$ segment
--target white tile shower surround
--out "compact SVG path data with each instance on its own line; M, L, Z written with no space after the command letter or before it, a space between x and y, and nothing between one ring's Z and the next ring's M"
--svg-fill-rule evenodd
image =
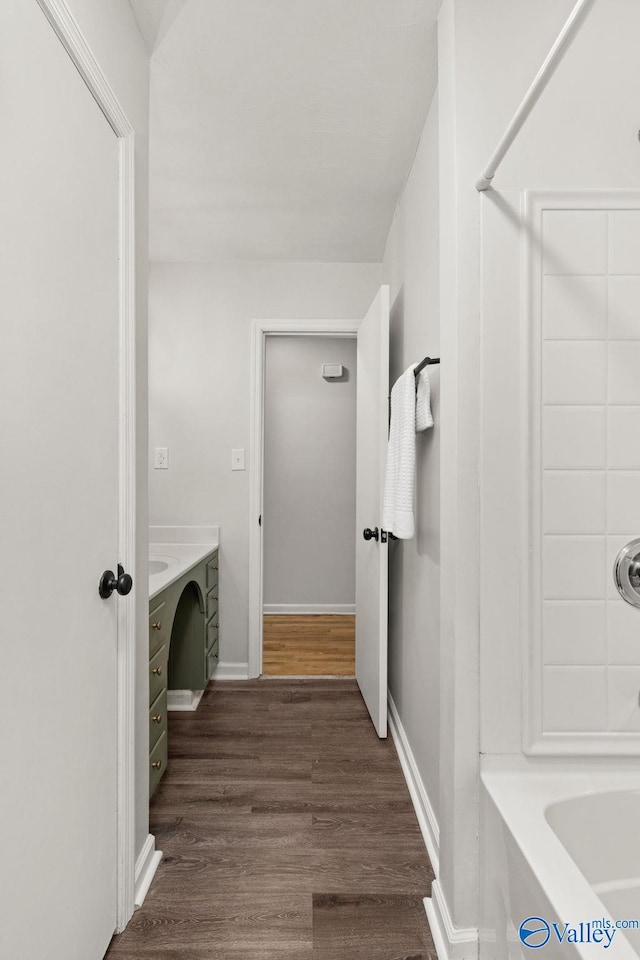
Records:
M573 737L576 752L597 752L597 737L624 734L621 752L640 750L640 709L640 612L620 600L612 577L613 561L619 548L640 533L640 200L611 199L602 193L593 198L545 195L540 203L542 250L534 256L532 272L532 400L540 405L539 436L534 429L530 464L538 507L534 506L532 540L540 574L538 592L533 594L534 623L539 614L539 650L533 652L534 674L528 699L534 719L529 744L533 752L546 753L545 745L563 738L566 748Z

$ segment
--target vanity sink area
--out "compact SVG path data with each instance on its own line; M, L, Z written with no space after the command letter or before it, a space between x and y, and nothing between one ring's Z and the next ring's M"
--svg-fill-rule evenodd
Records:
M149 529L149 795L153 794L167 767L167 710L195 710L218 662L219 625L218 609L219 527L183 527L156 526Z
M149 598L151 599L182 576L219 546L219 527L187 527L151 526L149 530Z

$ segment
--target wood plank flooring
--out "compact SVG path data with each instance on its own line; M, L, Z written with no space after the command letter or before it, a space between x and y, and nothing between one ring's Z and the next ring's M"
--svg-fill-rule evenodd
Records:
M355 672L355 615L266 615L263 620L263 672L265 676L353 676Z
M113 939L107 960L436 960L421 898L429 894L433 875L392 741L377 738L354 680L261 680L211 684L196 713L170 713L168 771L151 804L150 828L164 856L146 900L123 934Z

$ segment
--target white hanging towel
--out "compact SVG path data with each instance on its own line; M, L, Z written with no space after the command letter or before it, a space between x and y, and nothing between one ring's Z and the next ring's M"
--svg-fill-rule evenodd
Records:
M416 444L416 432L425 430L434 424L430 404L430 386L426 367L420 372L416 381L414 364L401 375L391 390L391 419L387 455L382 522L383 528L401 539L412 539L415 533L414 514L414 499Z

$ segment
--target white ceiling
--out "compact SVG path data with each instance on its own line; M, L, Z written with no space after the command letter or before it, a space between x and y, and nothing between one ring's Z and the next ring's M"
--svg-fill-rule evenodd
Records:
M269 259L286 260L380 261L394 209L412 161L437 77L435 20L441 0L130 0L151 54L151 258L157 260Z

